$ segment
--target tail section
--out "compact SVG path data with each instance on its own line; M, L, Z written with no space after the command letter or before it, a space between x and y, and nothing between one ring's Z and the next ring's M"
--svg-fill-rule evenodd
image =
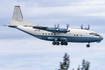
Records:
M10 23L9 22L9 26L25 26L23 25L31 26L35 26L37 25L29 21L24 19L21 11L20 6L15 6L12 19Z
M15 6L13 15L12 20L21 21L22 21L23 17L20 7L21 6Z

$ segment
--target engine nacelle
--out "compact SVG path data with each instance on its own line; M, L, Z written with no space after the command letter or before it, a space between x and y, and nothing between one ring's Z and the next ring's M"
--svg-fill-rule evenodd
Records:
M53 32L66 33L68 32L71 31L64 28L59 28L59 29L52 27L47 27L47 29L45 30Z
M67 29L61 28L60 29L59 27L58 32L65 33L67 32Z
M47 27L47 29L45 30L55 32L56 28L52 27Z

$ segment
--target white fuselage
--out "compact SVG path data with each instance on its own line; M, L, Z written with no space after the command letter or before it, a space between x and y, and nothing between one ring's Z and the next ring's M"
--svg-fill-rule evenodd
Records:
M83 29L79 29L69 28L70 32L64 33L57 33L59 32L56 33L44 30L38 29L34 29L36 28L31 27L17 26L18 29L23 31L38 38L45 40L52 41L60 41L75 42L89 42L87 43L94 42L99 42L103 39L102 38L99 34L99 36L91 35L88 33L95 33L95 32Z

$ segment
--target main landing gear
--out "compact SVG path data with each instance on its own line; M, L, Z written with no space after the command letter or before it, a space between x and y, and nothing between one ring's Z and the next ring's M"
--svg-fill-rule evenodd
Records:
M60 43L56 41L52 42L52 45L60 45L58 44L64 45L68 45L68 42L63 42L63 41Z
M89 42L86 46L88 49L90 46Z
M52 44L53 45L61 45L59 44L67 46L68 44L68 42L62 41L61 43L57 41L53 41ZM86 46L88 49L90 46L89 42Z

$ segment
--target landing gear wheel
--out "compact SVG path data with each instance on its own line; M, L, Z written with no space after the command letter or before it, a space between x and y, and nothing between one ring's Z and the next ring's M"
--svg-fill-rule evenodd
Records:
M56 45L59 45L59 42L56 42Z
M61 45L68 45L68 42L61 42Z
M63 43L65 42L61 42L61 45L65 44Z
M90 46L90 44L87 44L86 47L89 48Z
M53 45L56 45L56 42L52 42Z
M52 45L59 45L59 42L54 42L56 41L52 42Z
M66 43L65 41L65 45L68 45L67 41Z

